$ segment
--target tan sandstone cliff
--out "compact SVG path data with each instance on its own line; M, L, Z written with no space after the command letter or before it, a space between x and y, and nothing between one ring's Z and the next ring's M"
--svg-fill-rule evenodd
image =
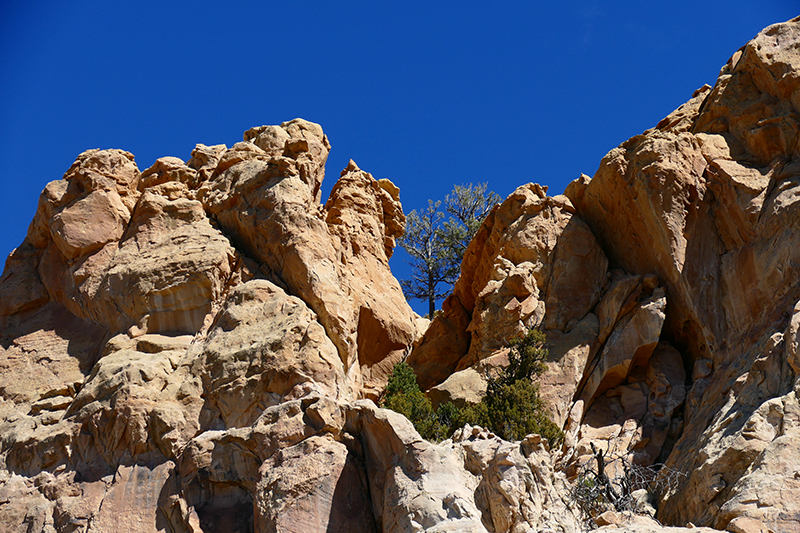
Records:
M168 156L141 172L130 152L92 149L80 155L61 180L47 184L24 242L8 257L0 284L0 532L233 532L580 531L585 525L568 494L577 469L590 459L592 444L643 466L661 462L684 474L656 502L662 526L649 517L605 516L604 531L726 530L735 533L800 531L800 236L800 18L767 28L728 60L714 87L706 86L654 128L610 151L594 177L582 176L557 197L535 183L521 186L490 214L467 250L458 284L431 325L413 314L387 264L405 221L396 185L374 178L351 161L322 205L320 190L330 144L320 126L303 120L253 128L234 147L198 145L188 161ZM551 355L540 389L567 438L559 450L534 434L519 442L505 442L482 428L465 427L439 445L423 441L405 417L374 406L394 364L407 356L434 402L475 400L485 386L478 368L503 363L506 341L534 326L546 331Z

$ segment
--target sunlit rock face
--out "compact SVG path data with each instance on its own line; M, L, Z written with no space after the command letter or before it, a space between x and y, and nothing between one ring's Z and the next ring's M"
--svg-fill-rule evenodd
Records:
M680 435L666 463L690 475L666 497L658 516L673 523L681 520L722 528L738 522L757 521L775 531L796 531L798 502L784 491L798 480L787 475L781 499L773 485L778 461L791 461L781 449L795 432L796 379L791 344L795 304L800 300L797 236L800 221L794 200L800 192L800 148L798 130L800 106L800 20L769 27L730 58L714 87L701 89L694 99L652 129L614 149L604 159L595 177L568 190L578 210L598 237L613 264L633 273L655 272L666 288L666 316L661 336L682 352L687 388ZM668 389L676 402L684 392L666 372L657 393ZM759 485L759 495L753 499L754 486ZM667 407L675 401L660 402Z
M707 531L800 531L800 403L800 284L800 210L800 19L769 27L731 57L713 87L705 86L659 124L607 153L594 177L582 176L553 198L538 184L523 184L490 213L468 248L454 290L430 325L412 312L387 264L405 224L398 187L348 163L324 204L320 193L330 142L319 125L301 119L249 129L234 147L197 145L188 160L165 156L141 172L130 152L92 149L79 155L62 179L47 184L24 242L7 258L0 289L0 532L132 531L231 532L579 531L586 525L569 494L575 473L600 449L641 466L664 462L684 475L656 498L657 519L604 514L593 521L613 531ZM483 428L466 426L440 444L424 441L404 416L375 406L393 366L406 357L435 404L477 402L486 391L486 374L507 364L507 342L534 326L546 332L550 359L538 386L554 420L565 429L564 445L555 450L537 434L507 443Z
M769 27L730 58L714 87L706 86L656 126L607 153L594 177L582 176L567 187L564 198L540 195L536 202L548 208L514 208L534 186L521 187L488 217L462 264L462 276L443 309L409 359L440 401L461 399L468 368L491 367L511 329L538 326L547 331L552 359L542 381L543 396L550 398L554 419L565 424L567 435L561 462L568 471L591 457L591 443L628 456L635 463L650 464L658 460L689 475L663 498L658 517L665 522L747 530L795 531L798 520L796 499L775 488L779 479L790 486L797 481L784 473L796 417L796 305L800 297L796 236L800 226L794 200L800 192L800 79L800 20ZM590 244L576 245L563 228L564 215L587 229L601 253L592 253ZM552 290L556 268L579 273L561 294ZM496 246L491 237L499 226L506 243L524 242L522 252ZM530 294L540 303L525 306Z
M195 440L210 431L251 430L266 410L308 397L343 402L379 396L392 369L422 332L387 264L405 221L397 187L387 180L377 180L350 162L324 206L319 201L329 143L320 126L300 119L281 125L252 128L235 147L198 145L188 161L166 156L141 173L130 153L119 150L91 150L80 155L63 179L47 184L25 241L10 256L0 284L3 346L3 454L8 490L35 490L37 476L47 476L56 487L45 496L4 504L5 523L35 524L62 530L76 525L104 529L117 515L128 530L161 530L167 527L253 529L253 518L229 520L226 509L252 508L258 500L256 485L192 494L193 481L176 477L186 452L209 439ZM320 473L325 477L344 475L356 481L364 468L344 455L341 468ZM123 498L127 485L151 495L149 504ZM270 452L254 464L250 477L282 447L269 445ZM308 444L324 456L347 448ZM362 515L373 528L372 511ZM353 513L342 511L339 522Z

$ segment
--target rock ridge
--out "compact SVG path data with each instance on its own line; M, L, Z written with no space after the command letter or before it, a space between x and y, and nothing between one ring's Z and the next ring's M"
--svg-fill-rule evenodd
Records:
M302 119L249 129L234 147L197 145L188 160L166 156L140 172L133 155L122 150L87 150L60 179L46 185L23 243L9 255L0 282L0 531L33 533L124 531L227 532L364 531L578 532L590 525L604 531L800 532L800 403L800 255L795 242L800 220L800 18L768 27L729 59L713 87L706 85L658 124L607 153L593 177L582 175L555 197L539 184L523 184L491 211L467 249L453 292L431 323L413 313L388 265L405 223L398 187L388 180L377 180L351 160L322 204L321 186L331 145L321 126ZM485 372L507 363L507 342L531 327L545 331L550 355L539 388L565 438L558 449L536 434L510 443L469 424L440 444L424 441L404 416L375 406L394 364L406 359L435 403L476 401L485 391ZM655 497L655 518L607 512L586 521L569 496L578 472L593 460L594 448L642 467L662 463L682 474Z

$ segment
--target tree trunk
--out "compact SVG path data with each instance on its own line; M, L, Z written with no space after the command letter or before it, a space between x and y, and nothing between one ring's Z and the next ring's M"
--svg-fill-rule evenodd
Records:
M436 307L435 292L436 284L431 273L428 273L428 287L429 319L433 320Z

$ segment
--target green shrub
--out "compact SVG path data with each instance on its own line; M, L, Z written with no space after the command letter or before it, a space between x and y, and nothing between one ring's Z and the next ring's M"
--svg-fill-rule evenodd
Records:
M479 404L467 405L460 413L457 428L466 424L483 426L507 441L520 440L529 434L536 433L548 439L551 446L557 446L563 439L563 431L549 418L539 394L538 385L533 383L528 379L522 379L511 384L495 387L495 393L488 393Z
M489 386L499 387L512 384L521 380L531 380L543 373L548 368L544 362L548 355L545 334L538 330L532 329L527 331L525 336L514 339L509 342L510 351L508 355L509 364L498 377L489 380Z
M547 357L546 340L544 334L537 330L529 330L525 336L510 342L509 365L500 372L487 376L487 393L479 404L470 404L460 410L450 403L444 404L434 411L430 401L419 388L413 369L403 361L395 366L387 384L382 406L397 411L409 419L423 438L434 441L440 441L452 435L453 431L467 424L485 427L505 440L520 440L530 433L538 433L547 439L554 448L563 440L563 432L548 416L544 403L540 397L538 385L532 381L547 369L544 361Z
M414 371L406 362L396 364L388 381L383 400L380 405L402 414L411 421L415 428L424 439L437 442L443 440L451 435L455 429L454 425L459 410L449 402L434 410L430 401L419 388Z
M414 392L421 392L418 384L416 375L411 367L406 362L400 362L395 365L386 385L385 392L384 401L386 401L391 397L398 394L408 394Z
M460 422L480 425L487 428L505 440L520 440L530 433L537 433L546 438L553 447L563 442L563 432L550 418L547 413L546 406L539 396L539 386L532 381L547 369L545 362L548 354L545 334L538 330L530 329L525 336L510 341L509 365L499 373L487 377L487 393L478 405L465 407ZM471 419L480 422L470 422Z

